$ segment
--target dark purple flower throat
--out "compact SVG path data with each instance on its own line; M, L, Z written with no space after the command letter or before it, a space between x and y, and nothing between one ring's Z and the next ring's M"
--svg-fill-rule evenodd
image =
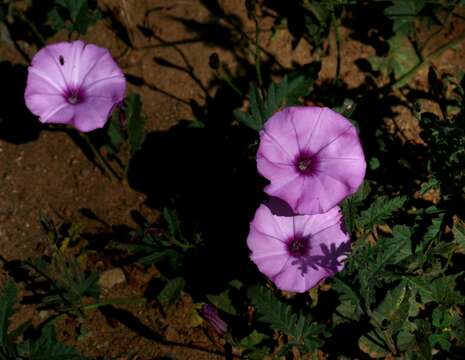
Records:
M310 249L309 238L310 237L303 237L301 234L297 234L287 242L287 249L289 254L294 257L300 257L307 256Z
M294 165L298 173L302 174L303 175L311 175L314 173L316 166L316 157L313 156L306 152L300 152L296 157L294 161Z
M69 88L65 91L64 96L66 100L69 104L74 105L84 102L85 98L85 96L83 90L79 88Z

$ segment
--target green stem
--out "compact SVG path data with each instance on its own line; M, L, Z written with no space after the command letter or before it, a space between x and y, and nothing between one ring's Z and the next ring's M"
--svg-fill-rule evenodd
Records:
M446 44L438 48L429 54L425 56L423 60L419 62L419 63L393 83L388 85L384 88L385 90L390 89L395 89L400 87L408 83L411 78L415 76L418 71L423 67L429 65L433 59L441 55L446 50L455 46L459 43L465 40L465 32L463 34L455 38Z
M230 78L226 75L225 76L221 75L218 71L216 71L216 75L219 80L224 81L241 97L243 97L243 93L233 84Z
M37 38L41 43L40 45L43 46L45 46L47 42L46 41L42 36L35 25L21 12L14 8L13 9L15 14L19 19L27 24L32 32Z
M106 300L96 303L85 305L80 308L84 311L96 309L100 307L111 305L117 305L138 304L145 304L147 299L143 298L130 298L126 299L122 298L124 299L112 299Z
M104 158L100 153L95 147L88 137L88 136L78 131L77 132L79 135L86 143L89 147L93 153L98 164L101 168L105 174L109 176L111 180L118 181L121 179L119 177L115 172L109 165Z

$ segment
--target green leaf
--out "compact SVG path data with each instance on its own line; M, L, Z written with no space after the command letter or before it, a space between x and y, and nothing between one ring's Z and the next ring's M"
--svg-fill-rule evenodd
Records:
M392 5L388 7L384 10L384 14L393 21L393 32L398 33L400 32L406 35L412 34L415 30L415 20L418 14L422 11L425 6L426 2L425 0L411 0L407 1L403 0L394 0Z
M0 346L7 347L8 345L8 330L10 323L9 319L15 313L13 307L16 302L17 294L17 289L14 283L9 280L5 285L3 289L2 294L0 298Z
M406 196L397 197L393 199L389 199L385 196L378 196L375 200L367 210L362 211L360 216L356 223L361 227L371 229L374 225L381 224L387 220L392 216L394 212L402 208L406 200Z
M420 61L420 60L411 42L407 36L406 36L399 33L394 36L388 40L390 47L388 58L388 66L389 70L393 72L396 79L400 78L415 67Z
M350 234L354 230L356 218L358 208L368 196L371 190L370 185L368 181L364 181L356 193L344 200L341 206L344 216L344 220L347 230Z
M431 347L435 347L437 343L443 350L448 351L450 350L451 346L452 345L448 339L446 334L431 334L428 339L431 345Z
M458 304L464 304L464 297L456 290L456 277L463 275L460 272L459 274L443 276L432 281L425 276L406 276L405 279L417 289L420 295L422 304L425 304L429 302L435 302L443 305L447 307Z
M383 238L379 241L377 245L381 251L378 251L378 255L377 257L383 265L394 265L399 263L408 257L412 254L411 243L411 230L406 226L400 225L396 225L393 229L393 233L391 238Z
M235 116L237 120L250 128L258 132L259 131L261 130L262 124L261 119L256 119L252 116L249 114L238 109L237 109L233 111L233 115Z
M401 330L409 315L410 305L411 305L410 300L411 292L405 283L401 283L395 288L387 293L384 299L378 307L373 312L371 320L372 324L377 327L381 327L386 329L387 333L391 336L400 330ZM387 321L386 326L384 323Z
M237 120L254 130L259 131L263 125L272 115L283 107L299 103L299 98L308 95L312 89L313 84L321 67L320 63L315 62L296 72L284 76L280 83L272 82L269 86L266 93L266 97L264 98L255 84L251 84L248 96L249 100L249 112L247 113L236 109L233 113Z
M132 93L126 97L125 103L126 107L125 112L130 149L130 154L132 158L136 151L140 149L145 138L145 133L144 129L147 119L143 112L142 107L142 102L141 98L139 94Z
M66 27L66 23L64 19L62 18L60 14L56 8L54 8L48 12L47 16L51 26L53 30L57 31Z
M230 289L228 289L217 295L211 294L207 295L207 299L214 305L219 309L223 311L232 315L237 315L237 312L233 305L230 297L230 293L231 293Z
M372 358L378 358L385 357L390 354L384 343L383 338L377 335L375 331L371 331L366 334L361 336L358 343L360 349L367 354Z
M362 315L363 311L360 304L360 298L352 288L342 281L336 277L332 280L334 281L333 289L340 293L339 299L340 303L336 308L336 310L333 315L333 320L337 323L345 322L349 320L358 321Z
M25 358L33 360L84 360L86 358L79 354L75 349L68 347L57 341L54 327L52 324L48 324L42 328L39 339L29 339L18 346L18 351L21 358Z
M185 285L185 281L182 277L178 277L168 281L168 282L163 289L158 295L157 297L160 302L165 303L170 303L176 300L180 295Z
M268 336L264 334L260 333L256 330L253 330L250 334L245 337L239 342L239 346L248 349L254 348L264 340L268 338Z
M122 129L118 118L119 116L119 112L123 110L117 110L119 111L114 111L110 122L108 128L107 132L110 139L111 146L116 150L117 149L123 144L125 139L123 133L123 129Z
M274 296L273 292L263 287L257 286L253 286L248 289L247 294L260 316L260 321L270 324L273 329L281 331L292 338L285 350L290 351L293 346L297 346L302 353L307 353L316 350L322 343L318 336L325 335L325 327L312 321L310 317L294 313L291 307L286 305L280 301Z
M58 30L65 28L69 31L76 31L81 34L85 34L89 26L93 24L101 18L100 12L98 10L92 11L89 7L88 0L55 0L56 7L51 10L48 14L48 17L53 29Z

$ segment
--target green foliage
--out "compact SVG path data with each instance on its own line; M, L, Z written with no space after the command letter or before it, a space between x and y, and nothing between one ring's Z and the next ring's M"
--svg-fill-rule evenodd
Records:
M54 327L52 324L48 324L41 329L40 330L40 336L36 339L28 339L18 346L18 355L19 359L44 360L82 360L87 359L82 356L74 349L64 345L56 340L56 336Z
M412 0L406 1L400 0L396 0L391 2L394 4L390 6L385 9L384 13L387 17L393 21L393 31L396 33L401 33L407 35L412 35L415 31L415 23L420 13L424 8L426 4L426 0Z
M406 200L405 196L396 197L392 199L389 199L385 196L378 196L375 200L367 210L362 211L359 218L355 220L358 226L369 229L378 224L382 224L391 217L393 213L397 211L403 207Z
M180 296L183 289L185 285L185 280L181 277L176 277L178 278L171 279L169 280L163 289L158 295L157 297L160 302L165 303L171 303L174 301Z
M244 112L238 109L233 112L237 120L254 130L259 131L270 116L285 106L294 105L299 103L299 98L308 95L312 89L313 83L317 76L320 68L320 63L312 63L301 71L284 76L280 84L272 82L269 86L265 97L263 97L258 87L254 84L251 85L249 93L249 112Z
M274 329L280 331L289 336L289 340L280 353L282 355L290 351L295 347L303 354L315 351L322 343L319 337L325 334L325 326L320 324L316 324L309 315L299 314L295 313L290 306L283 303L276 298L272 291L260 286L256 286L248 288L247 295L260 316L259 320L268 324Z
M130 155L133 156L136 151L140 149L145 138L145 134L144 129L147 119L143 112L142 106L142 102L141 98L139 94L132 93L126 97L125 104L126 105L125 114L127 125L127 129L128 139L130 147Z
M121 161L118 158L122 153L125 160L127 156L130 160L141 147L146 137L145 126L147 118L143 111L143 107L142 100L139 94L131 93L125 98L124 106L116 108L113 112L111 120L107 128L108 142L105 147L111 157L117 158L121 165ZM128 171L128 164L125 165L125 171Z
M7 282L0 297L0 359L5 360L13 359L48 360L84 360L85 358L74 349L66 346L57 341L54 328L51 323L35 328L34 329L29 321L19 325L15 330L9 332L10 318L15 312L14 305L16 304L17 292L16 286L11 282Z
M42 305L46 307L51 307L60 312L76 314L81 313L85 298L89 297L94 299L98 299L100 294L100 289L98 285L98 281L99 277L98 273L84 270L78 258L71 254L68 248L78 235L78 231L75 227L70 226L68 233L63 234L58 231L49 219L42 217L41 222L47 234L51 251L51 257L41 257L37 258L32 261L28 261L24 264L27 269L32 271L32 275L29 281L35 284L39 290L38 294L42 299Z
M86 34L88 27L100 20L101 16L99 9L91 10L88 0L55 0L55 6L48 14L49 21L53 29L57 31L62 29L66 29L70 32L76 31L80 34Z
M16 302L17 292L16 286L11 282L7 282L4 287L2 293L0 300L0 355L7 356L13 353L13 345L12 343L14 339L11 339L8 332L11 317L15 312L13 307Z
M163 212L163 216L166 223L167 230L159 229L146 224L134 235L135 243L129 246L130 252L134 254L140 263L147 265L153 264L164 261L167 261L172 269L179 269L183 261L185 255L188 250L196 246L200 239L196 238L191 242L182 235L181 224L177 216L176 212L168 208L164 208Z

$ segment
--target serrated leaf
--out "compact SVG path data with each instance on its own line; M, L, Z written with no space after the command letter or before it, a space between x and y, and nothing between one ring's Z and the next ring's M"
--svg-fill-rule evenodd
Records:
M404 277L411 284L416 287L420 295L422 304L434 301L447 307L452 305L464 303L464 298L456 289L456 278L463 273L459 274L444 276L438 278L432 281L425 277L413 276Z
M433 240L435 239L439 239L440 234L442 233L442 227L444 216L444 214L442 214L436 218L432 220L432 224L428 227L427 231L424 237L424 242L428 243Z
M360 217L356 220L357 224L361 227L368 228L372 228L374 225L381 224L387 220L392 216L394 212L400 209L404 204L406 200L406 196L397 197L389 200L386 196L379 196L375 200L367 210L362 211Z
M168 282L163 289L158 295L157 297L160 302L165 303L170 303L176 300L180 295L185 285L185 281L182 277L178 277L168 281Z
M397 225L393 227L393 233L391 238L382 238L377 244L382 250L377 257L383 266L388 265L393 265L397 264L408 257L412 254L411 243L411 230L406 226L401 225Z
M260 121L256 119L249 114L238 109L237 109L233 111L233 114L237 120L252 129L258 132L261 128L262 126L261 119Z
M355 194L345 199L341 205L342 210L344 215L344 222L347 230L350 234L354 230L357 212L357 208L362 204L369 194L371 190L370 185L368 181L364 181L363 183Z
M272 82L268 88L264 99L256 84L251 84L248 96L249 100L249 109L248 113L236 109L233 113L237 120L254 130L259 131L263 125L272 115L283 107L299 103L299 98L308 95L312 88L313 83L317 76L320 68L320 63L312 63L300 71L285 75L280 83Z
M291 338L286 349L288 352L294 345L303 353L313 352L322 343L318 336L325 335L325 326L312 322L310 318L303 315L294 313L291 307L286 305L280 301L274 296L273 292L263 287L253 286L248 289L247 296L251 299L252 303L260 316L260 321L270 324L272 328L283 332Z

